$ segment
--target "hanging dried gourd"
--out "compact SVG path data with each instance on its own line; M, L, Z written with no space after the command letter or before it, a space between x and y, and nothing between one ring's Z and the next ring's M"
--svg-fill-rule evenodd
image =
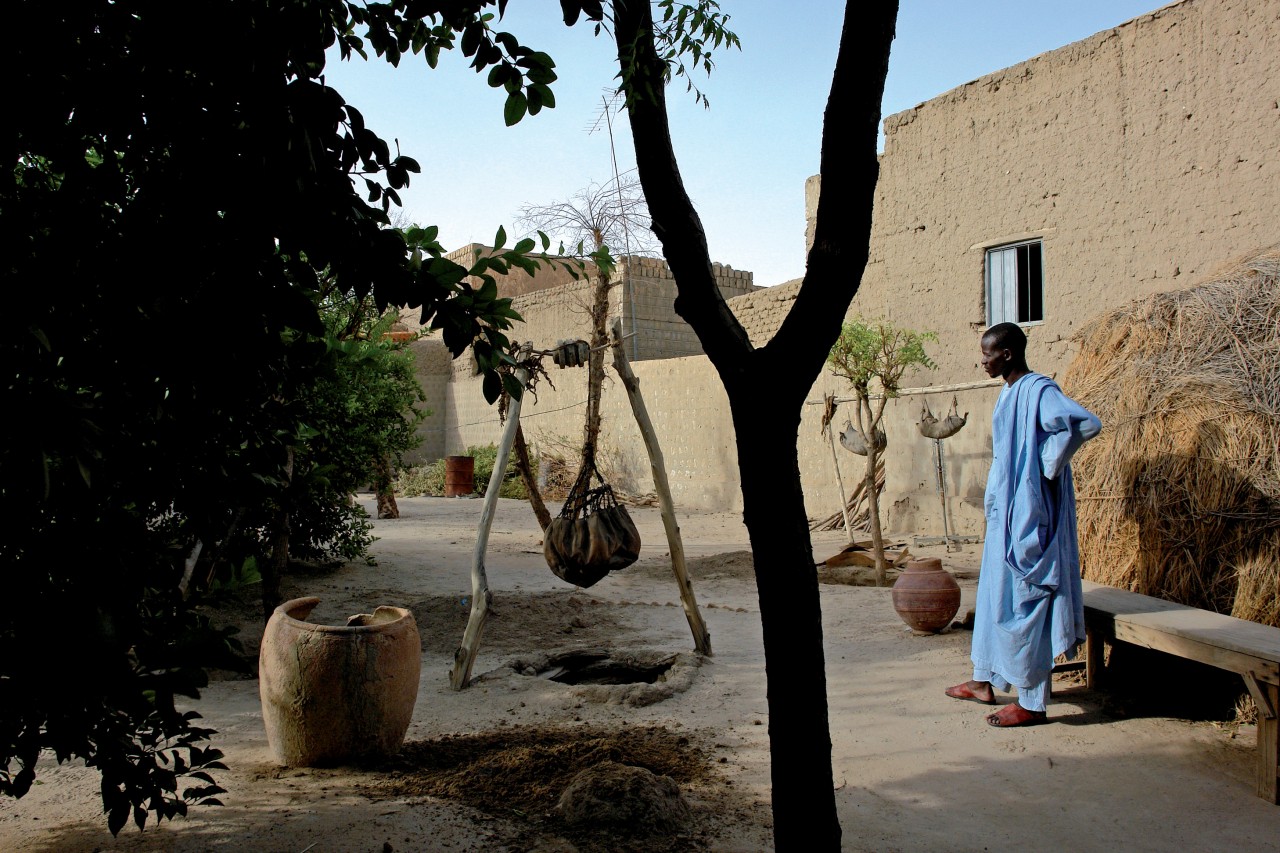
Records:
M926 437L936 439L945 439L957 433L967 422L968 412L963 416L958 415L958 400L953 396L951 411L946 418L940 420L932 414L927 402L923 404L921 420L918 424L919 431Z
M620 505L611 487L605 483L593 464L587 464L580 473L559 515L544 532L544 555L553 573L563 580L581 587L591 587L610 572L625 568L638 560L641 544L638 531L624 506ZM590 487L593 478L602 483L597 488Z
M847 421L844 429L839 436L840 443L843 448L857 455L866 456L868 452L867 442L860 430ZM875 448L877 452L882 451L887 447L887 436L883 428L876 428L875 433Z

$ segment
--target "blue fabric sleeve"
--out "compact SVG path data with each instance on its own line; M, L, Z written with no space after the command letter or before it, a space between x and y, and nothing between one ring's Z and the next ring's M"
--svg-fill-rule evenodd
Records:
M1047 384L1041 392L1039 410L1039 428L1044 433L1040 446L1040 459L1043 476L1049 479L1056 479L1066 467L1079 447L1097 435L1101 429L1101 423L1098 418L1061 392L1056 385Z

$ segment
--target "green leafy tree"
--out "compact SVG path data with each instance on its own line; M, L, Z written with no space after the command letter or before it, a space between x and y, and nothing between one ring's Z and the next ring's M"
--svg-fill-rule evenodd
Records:
M318 357L302 373L292 393L293 411L298 427L289 445L289 472L278 494L251 507L239 527L250 539L240 550L254 557L263 570L263 614L266 619L281 600L279 584L292 557L315 561L368 559L367 550L374 540L367 512L353 498L366 483L383 492L390 491L390 472L417 443L416 427L426 415L417 405L426 399L413 371L413 359L406 343L391 341L386 334L399 314L391 309L378 318L371 299L327 292L322 301L322 320L327 332L322 340L299 342Z
M877 585L884 586L888 577L879 507L879 491L876 487L876 468L885 449L884 432L881 425L888 401L898 395L902 378L908 369L919 368L933 369L937 366L925 353L924 342L936 340L936 334L901 329L884 320L870 324L859 318L844 323L827 359L830 371L848 381L855 396L855 427L866 449L864 488L869 507L873 550L876 561Z
M349 358L327 344L317 296L327 278L376 306L414 306L455 354L474 348L491 402L499 396L512 309L496 292L493 275L536 265L534 240L521 241L465 268L445 259L433 229L390 229L388 213L421 165L383 141L323 78L327 50L397 63L414 55L434 66L449 51L459 52L503 94L508 124L553 105L551 58L494 29L493 1L210 0L195 20L185 5L142 0L75 0L59 4L20 0L5 7L8 27L25 35L10 46L8 119L0 133L0 245L11 332L0 345L9 378L0 388L0 509L6 521L0 552L6 605L0 616L0 793L21 797L31 787L41 750L99 768L109 828L173 816L216 793L207 771L218 758L198 745L209 733L175 708L175 696L197 696L205 665L226 666L229 640L198 619L182 589L194 554L235 541L250 508L282 504L301 476L298 450L317 440L296 395L327 360ZM46 642L48 617L57 613L63 642Z

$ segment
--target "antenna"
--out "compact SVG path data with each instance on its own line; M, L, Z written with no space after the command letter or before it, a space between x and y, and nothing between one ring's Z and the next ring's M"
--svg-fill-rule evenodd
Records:
M630 263L631 255L628 217L624 213L624 205L621 187L620 174L617 163L615 141L612 128L612 115L621 94L619 90L606 87L601 97L602 104L599 112L587 131L589 135L599 130L602 122L607 131L609 138L611 161L619 203L619 210L624 239L623 288L628 298L632 321L631 325L632 361L638 361L638 321L635 302L634 291L630 284Z

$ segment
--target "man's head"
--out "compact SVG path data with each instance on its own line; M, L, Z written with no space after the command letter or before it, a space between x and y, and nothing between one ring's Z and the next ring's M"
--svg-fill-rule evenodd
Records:
M1027 339L1020 327L1013 323L1005 322L994 325L985 332L981 338L982 366L989 376L1009 379L1012 373L1015 378L1029 371L1025 357Z

